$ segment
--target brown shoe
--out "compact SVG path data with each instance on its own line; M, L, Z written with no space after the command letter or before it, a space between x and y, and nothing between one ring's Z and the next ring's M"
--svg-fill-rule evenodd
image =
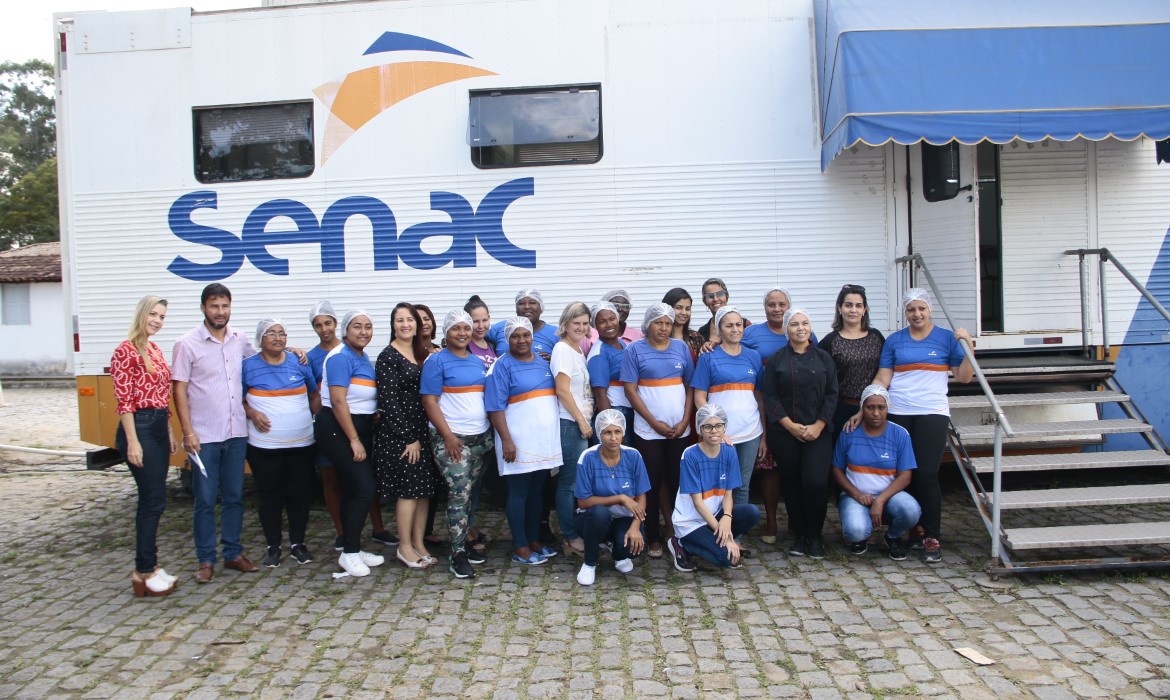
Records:
M194 577L197 583L208 583L213 579L214 573L214 564L209 562L201 562L194 573Z
M246 573L259 571L259 567L249 560L244 554L241 554L234 559L224 562L224 569L231 569Z

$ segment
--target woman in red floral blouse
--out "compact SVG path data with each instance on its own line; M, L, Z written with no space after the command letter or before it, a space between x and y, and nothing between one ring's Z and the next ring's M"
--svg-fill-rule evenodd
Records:
M137 305L127 340L117 346L111 359L111 373L120 421L116 437L116 445L130 467L138 488L136 566L131 578L135 596L166 596L174 590L177 579L158 567L156 539L159 522L166 506L166 481L169 465L169 456L177 451L178 445L170 426L171 373L161 349L148 339L163 328L168 303L158 296L145 296Z

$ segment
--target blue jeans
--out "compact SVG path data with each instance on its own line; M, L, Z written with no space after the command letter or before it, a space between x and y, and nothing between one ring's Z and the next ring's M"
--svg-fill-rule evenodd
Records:
M921 512L919 504L909 493L902 491L893 495L885 505L882 520L888 527L886 536L892 539L901 537L918 522ZM863 505L843 492L839 498L838 504L844 539L847 543L866 542L874 529L869 507Z
M608 506L596 505L576 514L576 526L584 540L584 563L591 566L596 566L599 559L600 544L605 541L612 541L612 555L615 562L632 558L628 547L625 543L625 537L633 521L632 517L620 517L613 515Z
M726 568L731 566L727 548L718 545L714 531L705 524L680 539L684 548L689 554L701 557L719 567ZM740 504L733 507L731 529L733 537L738 538L757 524L760 519L760 511L757 506L749 504ZM714 514L718 518L723 511Z
M763 438L762 434L756 438L734 445L740 465L742 485L733 491L733 500L736 505L749 503L750 483L759 449L760 442Z
M136 570L142 573L152 573L157 565L157 533L159 522L167 504L166 482L169 466L170 446L168 428L169 417L166 409L151 409L143 408L134 413L135 432L142 449L142 467L128 466L137 486L138 496L136 519ZM124 459L127 452L128 442L120 421L116 434L116 446Z
M247 444L244 436L220 442L202 443L199 456L207 472L205 477L196 465L192 464L192 486L195 498L193 517L193 532L197 558L200 563L216 563L216 502L218 494L221 501L220 516L222 532L220 541L223 547L222 554L225 561L233 560L243 553L241 541L243 510L244 464Z
M588 440L581 435L580 429L576 421L560 419L560 437L563 463L558 476L555 499L557 516L562 536L567 540L572 540L581 536L576 525L576 500L574 493L579 455L588 448Z
M520 549L528 546L530 542L540 542L540 522L542 510L542 487L549 473L548 469L540 469L529 473L503 476L504 480L507 485L506 517L510 530L514 549Z

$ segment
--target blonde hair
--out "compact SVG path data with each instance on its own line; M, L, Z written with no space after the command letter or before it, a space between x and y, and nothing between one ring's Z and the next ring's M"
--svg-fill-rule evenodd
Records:
M590 317L590 309L585 303L579 301L572 302L566 306L561 315L556 331L556 335L563 338L567 333L568 325L573 319L581 316Z
M147 371L153 375L155 368L150 358L148 350L149 335L146 328L147 321L150 313L157 305L167 306L167 300L156 295L147 295L137 303L128 334L128 339L138 352L142 358Z

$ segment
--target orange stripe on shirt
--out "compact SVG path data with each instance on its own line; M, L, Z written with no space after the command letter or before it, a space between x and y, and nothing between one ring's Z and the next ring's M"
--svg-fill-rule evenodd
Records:
M857 473L878 475L885 476L896 475L896 469L885 469L848 464L847 466L847 470Z
M948 365L941 365L926 363L911 363L913 364L898 365L894 367L894 372L901 372L921 370L922 371L932 371L945 372L949 371Z
M508 404L513 404L536 398L547 396L555 396L556 394L555 389L547 388L534 390L513 396L508 399Z
M616 380L609 382L609 387L620 387L624 386L624 383L620 381Z
M450 387L444 386L442 390L443 393L484 393L484 386L480 385L470 385L472 386Z
M708 394L726 391L755 391L755 385L750 383L729 383L709 387Z
M637 382L639 386L656 387L671 386L676 385L680 385L684 382L680 376L675 378L655 379L641 379Z
M269 397L276 397L300 395L308 393L306 387L303 385L295 388L279 390L264 390L256 388L249 388L247 393L254 396Z
M703 492L701 495L704 500L708 498L713 497L719 496L720 497L724 496L729 492L725 489L717 488Z
M374 380L367 379L355 377L351 377L351 385L354 384L367 387L376 388L376 381Z

